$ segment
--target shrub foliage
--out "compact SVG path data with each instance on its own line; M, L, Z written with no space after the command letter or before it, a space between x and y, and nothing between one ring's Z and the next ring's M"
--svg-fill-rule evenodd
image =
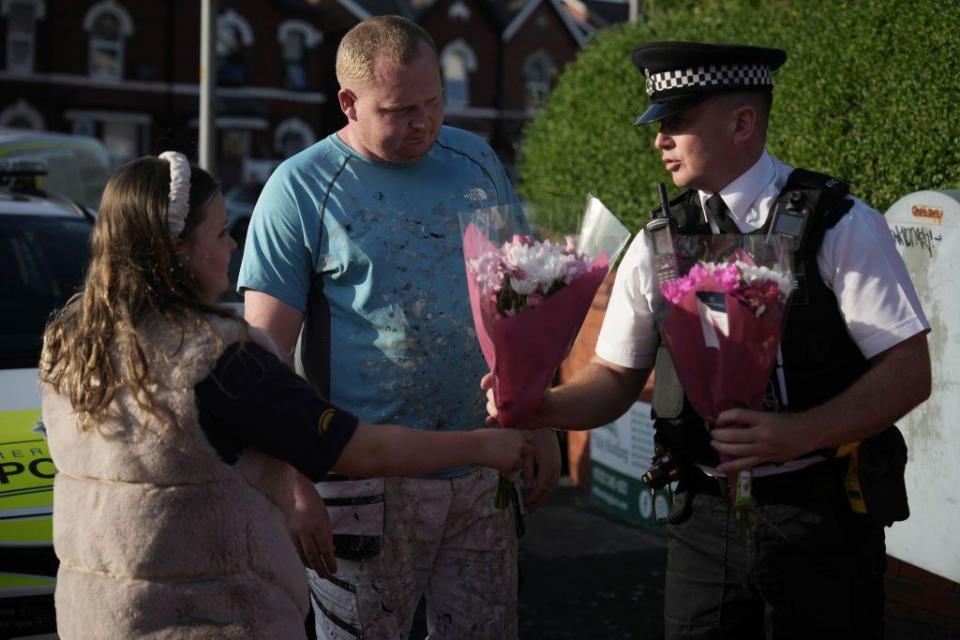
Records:
M537 223L561 231L575 230L587 193L596 195L635 232L658 201L656 183L663 180L675 192L653 146L657 126L635 127L632 123L647 105L642 74L630 63L630 51L639 42L659 40L734 42L784 48L789 60L775 75L775 98L767 149L788 164L828 173L849 182L854 193L882 212L900 197L918 190L960 187L960 75L955 68L960 56L960 40L954 35L960 20L960 3L935 0L838 0L827 4L812 0L701 0L694 2L660 2L645 21L603 30L561 75L547 105L527 127L522 147L520 193L532 206Z

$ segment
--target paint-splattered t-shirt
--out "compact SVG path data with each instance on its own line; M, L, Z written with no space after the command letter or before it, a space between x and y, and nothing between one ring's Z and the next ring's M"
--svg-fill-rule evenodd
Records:
M282 163L268 181L255 208L248 233L238 286L263 292L306 313L297 366L331 403L371 423L391 422L428 430L469 430L483 426L485 400L478 383L487 368L476 340L466 287L458 215L459 211L518 202L503 168L493 151L478 135L445 126L428 155L409 165L380 162L361 157L334 134ZM439 476L454 476L468 471L460 468Z

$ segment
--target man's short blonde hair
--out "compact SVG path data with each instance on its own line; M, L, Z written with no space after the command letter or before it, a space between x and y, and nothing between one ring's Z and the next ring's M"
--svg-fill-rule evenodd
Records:
M435 43L429 34L418 25L400 16L376 16L360 23L350 30L342 39L338 47L336 62L336 75L341 88L366 83L374 78L374 67L378 57L385 56L397 63L403 64L411 61L417 54L420 42L426 43L436 56L437 52Z

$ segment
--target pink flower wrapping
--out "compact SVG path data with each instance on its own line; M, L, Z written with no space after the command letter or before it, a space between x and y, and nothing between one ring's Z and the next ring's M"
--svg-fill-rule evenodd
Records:
M690 403L711 429L715 428L719 414L730 408L762 409L782 336L785 309L793 283L787 270L756 266L751 256L740 249L724 263L696 263L682 277L661 284L661 292L669 305L669 313L661 327L661 337L671 356L678 379ZM728 474L732 502L740 514L748 514L752 508L750 471ZM720 453L720 462L730 461L731 457ZM750 527L744 518L740 522L748 532Z
M503 274L493 265L501 261L497 258L500 251L476 226L470 223L465 230L463 241L469 295L478 341L486 361L493 375L493 386L498 412L499 426L522 429L524 420L535 411L561 362L568 352L584 319L596 292L611 267L605 252L592 260L586 270L549 296L534 292L528 295L526 309L508 317L502 313L495 295L482 295L481 291L491 291L490 284L503 286Z
M678 377L694 409L713 427L720 412L735 407L761 410L782 333L782 304L771 304L768 295L775 284L763 287L760 291L767 302L765 310L758 314L748 298L739 291L729 289L714 275L706 275L691 285L678 297L661 329L661 334L673 360ZM717 346L708 346L704 332L701 293L715 293L721 295L726 313L726 331L715 331ZM778 291L772 301L777 301Z

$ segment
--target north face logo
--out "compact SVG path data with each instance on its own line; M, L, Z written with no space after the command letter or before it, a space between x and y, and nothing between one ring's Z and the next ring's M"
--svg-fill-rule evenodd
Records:
M488 196L485 190L479 187L473 187L463 195L467 199L475 202L479 202L487 199Z

